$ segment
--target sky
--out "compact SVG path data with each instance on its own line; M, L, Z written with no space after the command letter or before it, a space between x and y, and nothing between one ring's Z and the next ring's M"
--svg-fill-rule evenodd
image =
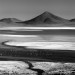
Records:
M66 19L70 19L75 18L75 0L0 0L0 19L3 18L17 18L23 20L28 20L37 16L41 14L46 11L50 12L56 15Z

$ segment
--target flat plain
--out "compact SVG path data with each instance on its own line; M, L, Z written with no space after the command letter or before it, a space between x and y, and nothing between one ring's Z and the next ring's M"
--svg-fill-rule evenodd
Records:
M34 65L35 64L37 65L33 67L35 68L33 69L39 68L37 69L42 69L43 71L43 69L48 72L52 67L50 67L51 63L55 63L55 64L59 63L58 64L62 63L66 64L64 63L71 63L72 66L75 62L74 58L75 60L75 30L73 29L45 29L47 30L41 29L36 29L38 30L32 29L13 29L13 26L12 29L0 29L0 58L1 62L3 60L9 61L7 60L12 61L10 60L17 61L22 61L26 63L30 62L30 63ZM46 66L43 65L42 67L40 66L41 62L43 64L43 61L45 65L46 63ZM49 66L48 69L49 68L47 71L46 68L48 66ZM39 65L39 67L36 66Z

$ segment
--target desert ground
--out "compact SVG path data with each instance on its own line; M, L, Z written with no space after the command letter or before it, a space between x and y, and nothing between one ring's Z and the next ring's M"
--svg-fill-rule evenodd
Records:
M72 27L62 27L61 30L59 26L58 28L53 27L55 28L47 27L49 28L41 27L38 28L34 27L30 28L26 27L1 27L0 30L0 61L1 59L0 64L5 66L0 68L2 74L3 73L8 73L6 72L13 73L11 72L16 73L14 72L21 74L23 73L24 74L37 75L39 72L40 74L43 73L45 74L50 73L48 74L52 73L53 70L52 69L58 68L62 67L62 71L66 71L67 73L71 72L75 70L75 59L74 61L75 57L75 29L74 27L70 28ZM18 62L19 63L25 66L19 68ZM67 66L68 67L72 67L69 69L65 69L63 68ZM15 68L15 66L16 64L18 68ZM7 69L8 64L9 66ZM4 63L7 62L6 64ZM11 70L8 69L10 68ZM11 62L12 60L12 64ZM14 67L14 71L13 69ZM7 61L4 61L5 60ZM2 62L3 61L5 62Z

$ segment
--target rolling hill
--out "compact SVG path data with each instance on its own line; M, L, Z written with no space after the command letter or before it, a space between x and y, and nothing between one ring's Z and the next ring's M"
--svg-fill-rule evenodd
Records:
M21 22L21 20L14 18L4 18L0 20L0 22L8 23L12 23Z

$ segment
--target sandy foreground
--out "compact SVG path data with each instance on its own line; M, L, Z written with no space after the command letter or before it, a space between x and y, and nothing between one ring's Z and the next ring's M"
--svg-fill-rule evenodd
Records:
M0 74L9 73L12 74L13 73L15 74L16 73L16 74L24 74L25 75L25 74L28 74L28 75L37 75L37 71L34 71L34 70L28 69L29 65L28 64L22 61L0 61ZM34 69L40 69L40 70L43 70L44 72L50 72L50 70L52 70L53 68L57 68L57 69L61 67L62 69L65 69L65 67L68 67L68 69L71 71L71 70L74 70L75 69L75 63L60 63L60 62L34 62L34 61L32 61L30 62L33 66ZM69 67L70 67L70 68Z
M34 74L35 73L36 75L36 72L26 68L30 67L28 65L28 64L21 61L0 61L0 74L9 73L10 74L14 73L14 75L17 74L23 74L21 73L25 74L29 73L30 74Z
M61 68L68 67L72 67L67 69L75 69L75 63L67 63L55 62L31 62L34 67L32 68L38 69L36 68L41 69L45 71L48 71L54 68L56 68L63 67Z

